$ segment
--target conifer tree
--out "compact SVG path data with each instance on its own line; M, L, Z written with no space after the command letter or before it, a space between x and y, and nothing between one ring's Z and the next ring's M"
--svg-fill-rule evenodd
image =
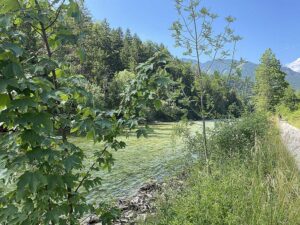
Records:
M260 64L256 71L256 81L255 92L256 94L255 99L256 109L259 111L274 111L276 106L280 103L281 100L284 95L285 89L287 88L288 84L285 79L286 74L281 71L281 66L280 62L272 51L271 49L267 49L260 59Z

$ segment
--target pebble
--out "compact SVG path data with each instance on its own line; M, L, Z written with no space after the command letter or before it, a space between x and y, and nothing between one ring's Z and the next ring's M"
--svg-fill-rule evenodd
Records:
M155 204L156 196L161 196L166 188L168 187L167 183L158 183L157 181L153 181L144 185L143 185L135 195L128 199L119 199L117 204L117 208L121 210L121 216L111 224L116 225L135 225L137 221L145 221L147 217L147 214L151 215L155 215ZM80 222L81 225L102 225L102 224L98 216L92 215L85 219ZM181 190L184 184L182 177L178 178L174 178L171 183L176 189Z

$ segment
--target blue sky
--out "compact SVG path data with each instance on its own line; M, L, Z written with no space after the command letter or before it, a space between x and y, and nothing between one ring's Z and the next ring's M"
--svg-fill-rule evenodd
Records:
M238 45L237 57L242 57L250 61L257 63L261 55L266 48L272 48L276 55L281 61L283 65L289 63L300 57L300 0L207 0L203 2L214 12L217 13L220 17L229 15L234 16L237 20L234 25L235 32L244 38ZM156 42L165 44L174 55L181 57L181 50L174 47L174 42L169 29L172 23L177 17L173 0L85 0L87 7L91 13L95 21L102 20L106 18L112 27L119 27L131 29L133 33L137 33L143 40L151 40Z

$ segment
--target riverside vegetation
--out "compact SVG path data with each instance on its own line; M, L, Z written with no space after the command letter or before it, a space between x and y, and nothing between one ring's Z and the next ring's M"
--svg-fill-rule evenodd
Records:
M146 224L188 224L295 224L299 224L300 218L298 211L300 204L300 175L296 164L283 145L274 121L268 121L266 116L252 115L244 117L240 120L218 126L209 140L211 148L214 149L212 159L212 173L208 175L204 170L204 162L198 161L199 165L194 166L185 186L184 191L180 192L170 190L159 202L158 212L156 216L147 220ZM235 144L232 144L233 139Z
M1 0L0 6L0 224L35 225L70 225L79 224L82 218L95 213L102 225L116 223L120 218L120 213L113 201L120 197L132 195L145 182L150 178L162 180L184 170L186 179L180 189L167 189L157 197L156 214L143 217L144 224L299 224L300 191L299 172L280 140L273 115L281 113L297 125L299 97L286 81L279 61L271 49L266 49L256 73L256 83L242 77L239 64L235 59L237 44L241 39L232 28L235 18L229 16L224 19L224 30L218 34L215 23L222 24L222 20L199 0L174 0L179 19L171 27L177 47L183 48L190 57L196 56L196 64L185 62L173 56L164 45L143 41L129 30L112 29L106 21L94 23L83 1L71 0ZM210 74L203 70L200 61L205 57L215 59L230 58L231 66L229 73L224 75L217 72ZM190 121L202 121L193 123L192 128L188 125ZM209 119L218 119L215 125Z

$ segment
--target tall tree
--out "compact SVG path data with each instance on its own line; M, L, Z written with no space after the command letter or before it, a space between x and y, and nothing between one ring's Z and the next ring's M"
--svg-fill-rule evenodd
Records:
M285 79L286 74L281 70L281 66L280 62L272 51L271 49L267 49L262 56L260 60L260 64L256 70L255 101L256 109L260 111L275 111L275 107L279 104L284 95L286 87L287 89L288 84Z
M297 109L297 105L298 99L296 95L295 91L289 84L288 86L285 90L284 95L282 99L282 104L284 104L287 108L288 106L288 109L292 111Z
M125 33L124 40L123 48L122 48L120 57L124 67L127 69L131 68L130 67L131 51L132 40L133 38L130 30L128 28Z
M231 17L225 18L227 24L225 27L224 32L220 33L214 33L213 25L218 16L200 4L203 2L199 0L175 0L178 16L178 20L174 22L172 28L174 32L173 35L176 41L176 46L186 49L185 54L196 58L196 76L194 88L198 90L199 98L198 100L191 100L198 109L193 108L193 111L201 117L202 121L203 147L205 154L208 172L210 172L210 165L209 167L210 155L207 144L206 121L208 110L206 109L212 105L210 104L205 104L205 97L208 101L209 97L205 89L204 78L205 71L203 71L200 61L206 59L207 57L211 58L213 63L216 58L223 58L228 56L228 52L225 48L227 44L240 40L239 36L235 36L233 31L230 27L235 19Z

